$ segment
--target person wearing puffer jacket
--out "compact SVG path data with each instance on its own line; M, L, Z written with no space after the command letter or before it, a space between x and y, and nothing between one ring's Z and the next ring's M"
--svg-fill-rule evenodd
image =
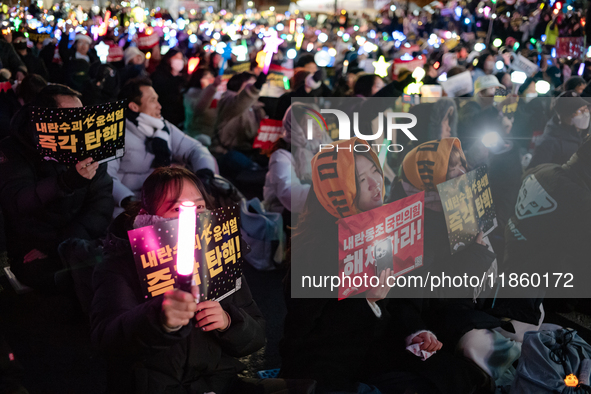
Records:
M132 79L121 90L119 98L128 100L129 111L127 111L125 143L126 151L124 157L108 162L108 173L113 179L113 195L116 205L114 217L120 214L129 203L137 199L145 179L153 172L155 168L167 166L173 163L178 163L185 166L193 172L206 168L218 174L217 163L209 151L199 142L185 134L169 122L161 117L158 96L152 87L150 79Z
M225 153L231 150L235 150L248 154L252 149L252 145L257 134L260 122L265 116L262 103L258 102L261 88L266 81L266 74L261 72L257 78L251 73L246 72L233 76L228 82L226 91L218 103L218 113L212 145L220 152Z
M282 137L276 142L271 150L269 165L269 170L266 176L263 192L267 209L284 214L284 223L291 223L290 214L298 214L302 212L310 188L311 178L311 160L319 150L320 144L330 144L332 141L325 130L319 128L317 123L313 123L315 137L311 140L307 140L306 135L302 125L306 125L309 117L306 113L312 108L302 103L295 103L287 111L283 120L283 128Z

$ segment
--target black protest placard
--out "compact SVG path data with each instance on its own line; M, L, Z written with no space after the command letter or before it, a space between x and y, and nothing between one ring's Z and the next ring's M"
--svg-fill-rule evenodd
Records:
M43 43L46 39L51 38L51 35L47 33L40 33L34 30L28 32L28 38L31 42L36 43Z
M196 242L193 281L200 289L200 300L214 300L219 301L241 288L242 263L243 259L240 241L240 208L236 205L198 214L196 228ZM128 234L143 292L146 299L160 295L177 287L176 261L178 238L178 218L129 231Z
M31 124L37 143L37 151L44 160L53 160L65 164L75 164L90 157L99 163L122 157L124 153L125 131L125 108L124 101L110 103L93 106L73 108L42 108L34 107L30 108Z
M443 208L447 225L451 254L455 254L470 245L481 230L486 236L498 225L486 167L479 167L471 172L437 185Z

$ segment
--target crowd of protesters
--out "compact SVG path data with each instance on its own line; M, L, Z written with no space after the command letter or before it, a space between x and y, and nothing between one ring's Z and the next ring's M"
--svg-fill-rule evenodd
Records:
M579 2L472 1L419 8L413 3L391 3L371 14L340 11L335 14L246 10L242 13L181 10L181 14L116 6L86 10L61 3L48 10L32 7L0 7L0 202L10 270L19 282L43 294L67 294L76 298L89 318L92 341L108 363L108 392L137 393L343 393L488 393L511 386L526 331L536 331L544 324L545 308L557 307L540 298L498 300L494 309L487 297L387 299L388 287L375 288L352 300L291 298L291 265L323 260L327 275L336 275L338 260L337 220L343 216L329 201L337 191L345 194L341 208L354 215L424 191L424 266L477 274L493 269L508 273L534 269L542 261L573 265L586 263L591 255L591 144L588 140L591 100L591 51L589 47L591 8ZM239 201L242 194L259 197L268 211L280 213L290 239L299 246L282 256L286 273L284 296L287 312L280 349L282 362L279 378L258 381L238 377L244 367L237 359L255 352L265 345L265 320L243 276L241 288L225 300L196 302L198 290L174 290L146 301L142 293L126 231L178 217L180 202L193 201L199 213ZM73 108L107 103L125 99L125 156L102 165L87 158L72 166L40 159L29 115L30 108ZM499 227L486 238L481 234L462 252L451 255L442 203L436 186L486 164ZM311 113L342 101L341 111L360 114L357 127L367 136L376 131L376 119L366 114L395 110L416 115L415 140L393 137L404 150L382 156L375 148L359 154L352 147L370 144L358 137L337 142L339 129L312 120ZM319 177L319 147L328 145L342 174L328 183ZM280 120L281 133L270 149L253 148L262 121ZM265 36L277 31L283 40L269 65L260 59ZM27 383L0 376L0 393L24 392ZM463 74L471 81L458 94L447 82ZM71 256L82 254L99 262L90 266L73 266ZM428 183L420 172L425 162L434 163ZM391 271L384 271L379 279L382 284ZM416 344L419 353L408 352Z

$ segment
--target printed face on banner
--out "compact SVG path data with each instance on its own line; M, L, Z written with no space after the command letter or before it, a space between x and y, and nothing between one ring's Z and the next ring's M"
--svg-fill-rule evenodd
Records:
M240 211L238 206L233 206L200 213L197 220L194 269L193 279L196 285L200 287L200 300L220 300L240 288L242 253L240 239ZM175 288L177 278L176 261L178 238L178 220L171 220L129 231L128 235L145 299L157 296Z
M125 117L125 110L122 101L90 107L78 107L79 100L69 98L64 103L60 102L60 108L31 108L30 113L32 121L31 126L38 142L37 151L44 160L53 160L66 164L75 164L89 157L99 162L122 157L124 153Z
M338 224L339 242L339 277L351 277L351 282L343 281L339 291L339 300L369 290L364 287L355 287L353 278L366 276L378 276L387 269L391 269L394 276L400 276L423 265L423 218L424 192L413 196L355 215L340 220Z

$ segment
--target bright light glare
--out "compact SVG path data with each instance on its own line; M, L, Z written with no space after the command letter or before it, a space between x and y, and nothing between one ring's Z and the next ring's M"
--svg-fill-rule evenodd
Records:
M488 133L484 134L481 141L486 148L494 148L496 147L500 144L502 140L498 132L486 132Z
M196 209L196 205L192 202L186 201L180 204L180 210L178 228L177 266L177 274L185 276L193 274L195 246Z

